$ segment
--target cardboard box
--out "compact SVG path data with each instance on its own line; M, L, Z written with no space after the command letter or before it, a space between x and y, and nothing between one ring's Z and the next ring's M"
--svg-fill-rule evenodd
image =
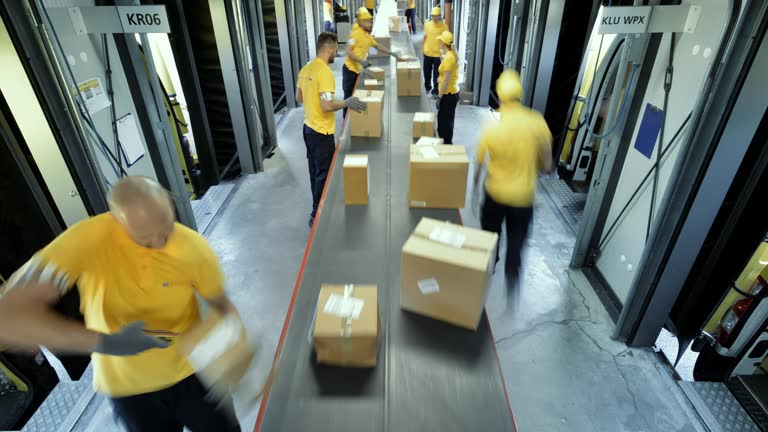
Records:
M417 61L412 61L408 62L397 62L397 92L398 96L420 96L423 83L422 82L422 72L420 63Z
M177 339L176 344L181 353L186 357L203 383L210 388L235 388L244 377L255 355L247 340L244 328L238 316L213 313L209 316L190 328Z
M329 285L323 284L320 290L313 331L313 341L318 363L348 367L376 367L379 341L380 327L377 293L377 287L373 285Z
M380 81L382 81L382 85L385 78L385 70L379 67L373 66L368 68L367 67L368 74L371 78Z
M431 112L418 112L414 114L413 129L413 137L434 137L435 119L435 113Z
M364 89L367 90L383 91L384 87L384 82L376 79L365 79L363 83Z
M379 44L386 48L387 50L391 50L391 36L374 36L374 40ZM369 57L387 57L388 55L378 51L376 48L372 48L369 52Z
M353 95L367 104L367 109L363 112L358 112L354 110L350 110L351 136L356 137L380 137L382 128L382 108L384 95L384 91L358 90Z
M355 155L349 154L345 156L343 165L344 196L346 205L367 205L370 187L370 173L368 167L368 155Z
M469 161L464 147L459 145L444 145L422 146L412 145L410 153L409 176L409 199L410 207L427 208L464 208L465 200Z
M407 21L405 16L390 16L389 27L390 32L404 32L408 31Z
M437 137L420 137L416 143L415 145L420 146L426 146L443 145L445 141L441 138Z
M486 301L498 240L497 234L427 218L423 218L402 248L400 305L402 309L430 317L465 328L476 330Z

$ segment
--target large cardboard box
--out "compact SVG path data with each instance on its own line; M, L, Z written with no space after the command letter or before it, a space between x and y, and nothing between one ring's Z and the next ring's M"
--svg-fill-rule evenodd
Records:
M409 199L410 207L433 208L463 208L465 204L466 187L469 163L465 148L459 145L438 145L426 146L411 145L409 173Z
M343 165L344 196L346 205L364 205L368 204L368 200L370 183L369 181L370 175L368 164L368 155L355 155L349 154L345 156Z
M320 291L313 331L313 341L318 363L348 367L376 367L379 342L380 326L378 306L377 289L376 285L329 285L323 284Z
M414 114L413 129L413 137L417 138L420 137L430 137L434 136L435 120L435 112L418 112Z
M408 31L407 21L405 16L390 16L389 28L390 32L403 32Z
M420 63L417 61L411 61L407 62L397 62L397 92L398 96L418 96L421 94L422 82L422 72Z
M233 314L227 315L213 313L208 317L201 321L179 336L175 344L195 370L197 375L207 387L219 389L236 388L245 375L255 354L247 341L245 330L239 317Z
M445 141L441 138L437 137L420 137L417 141L415 145L420 146L426 146L443 145Z
M383 91L384 87L384 81L382 80L380 81L376 79L365 79L363 83L364 89L367 90Z
M361 113L354 110L350 110L351 136L358 137L380 137L382 128L382 108L384 95L384 91L358 90L353 95L367 104L367 109Z
M368 68L367 67L368 74L372 80L373 79L384 82L385 77L385 71L384 69L380 67L373 66Z
M400 303L403 309L473 330L477 328L485 303L498 240L497 234L427 218L423 218L405 244L402 250Z

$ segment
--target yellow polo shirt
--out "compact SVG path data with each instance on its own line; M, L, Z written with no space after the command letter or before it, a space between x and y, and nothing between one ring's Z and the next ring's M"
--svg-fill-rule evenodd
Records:
M440 48L442 43L437 39L443 32L448 31L448 28L444 21L437 22L431 20L424 23L424 37L423 54L426 56L440 58L441 54Z
M334 97L335 91L335 79L333 73L328 64L319 58L315 58L299 71L298 85L301 90L305 112L305 124L316 132L323 134L330 135L335 133L335 125L336 117L334 112L325 112L322 108L321 101L321 97Z
M500 121L486 126L482 131L477 151L477 162L482 165L488 155L487 168L488 173L485 184L486 191L495 201L501 204L514 207L531 207L534 201L536 180L539 169L539 154L541 146L553 139L547 124L541 114L517 103L511 106L502 106Z
M407 8L408 10L415 9L416 5L416 0L408 0L408 6Z
M371 34L359 25L353 29L349 36L348 45L352 47L352 53L358 58L365 60L367 59L370 48L376 45L375 40ZM356 62L347 56L345 64L350 71L360 74L364 67L361 63Z
M439 88L441 88L449 72L452 73L446 89L445 94L456 94L459 92L458 81L458 62L454 52L452 50L447 52L439 67L439 75L438 82Z
M79 223L67 230L32 258L14 277L20 277L38 270L56 284L63 293L77 283L86 327L91 330L110 334L135 321L143 321L148 334L173 340L178 335L200 320L196 294L211 299L223 295L223 276L215 255L206 240L196 232L177 223L166 245L161 249L148 249L134 243L109 212ZM153 349L134 356L92 355L95 389L114 398L146 393L168 388L192 375L194 370L173 344L163 349Z
M365 7L369 9L373 9L375 6L375 0L366 0L365 3Z

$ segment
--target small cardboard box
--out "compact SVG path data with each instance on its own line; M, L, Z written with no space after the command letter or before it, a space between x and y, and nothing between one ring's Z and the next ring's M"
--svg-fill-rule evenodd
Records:
M416 143L415 145L420 146L426 146L443 145L445 141L441 138L437 137L420 137Z
M323 284L320 290L313 331L312 329L313 341L318 363L348 367L376 367L380 329L377 293L377 287L373 285L329 285Z
M366 90L370 90L383 91L384 87L384 82L376 79L365 79L363 85L364 83L364 89Z
M368 201L370 182L369 183L370 173L368 167L368 155L357 155L347 154L344 159L343 166L344 194L346 205L367 205Z
M408 31L407 21L405 16L390 16L389 28L390 32L403 32Z
M422 75L421 66L418 61L412 61L408 62L397 62L397 92L398 96L420 96L422 85Z
M380 137L382 129L382 108L384 95L384 91L358 90L353 95L358 98L363 102L367 104L367 109L361 113L354 110L350 110L351 136L356 137Z
M466 187L469 163L465 148L459 145L437 145L427 146L411 145L409 171L409 202L411 208L463 208L465 204Z
M432 112L418 112L414 114L413 129L413 137L417 138L420 137L434 137L435 118L435 114Z
M497 234L427 218L423 218L402 248L400 305L403 309L476 331L486 300L492 267L495 262L495 250L498 240Z
M383 82L385 78L385 70L379 67L373 66L368 68L367 67L368 74L371 78L372 79Z
M195 370L197 375L206 386L219 388L224 387L235 388L245 375L255 354L247 341L245 331L239 317L233 314L224 316L213 312L210 316L196 324L180 335L176 342L178 348Z

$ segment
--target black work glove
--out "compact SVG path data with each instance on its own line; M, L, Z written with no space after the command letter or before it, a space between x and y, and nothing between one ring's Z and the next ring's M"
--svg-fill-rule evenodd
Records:
M359 98L353 96L345 100L345 103L347 107L356 111L359 112L365 111L367 108L367 104L363 102L360 101Z
M150 336L144 333L144 322L136 321L123 327L119 332L112 334L102 334L94 350L95 353L117 356L128 356L135 355L154 348L164 348L168 346L169 342Z

